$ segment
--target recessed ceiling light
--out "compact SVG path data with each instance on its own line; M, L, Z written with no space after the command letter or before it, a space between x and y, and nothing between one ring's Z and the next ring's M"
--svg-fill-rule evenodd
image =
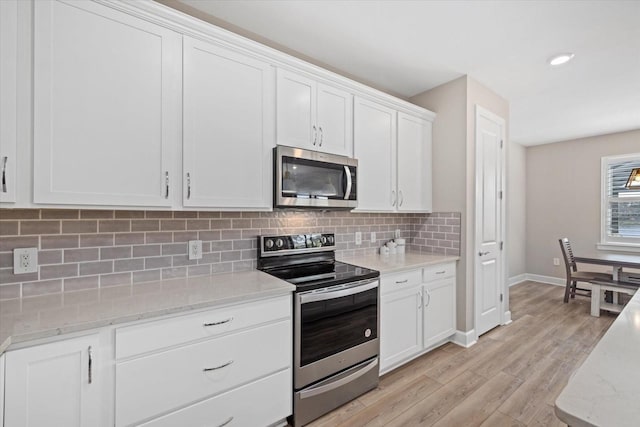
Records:
M570 53L563 53L555 55L548 60L548 63L553 66L561 65L566 63L570 61L575 55L576 54Z

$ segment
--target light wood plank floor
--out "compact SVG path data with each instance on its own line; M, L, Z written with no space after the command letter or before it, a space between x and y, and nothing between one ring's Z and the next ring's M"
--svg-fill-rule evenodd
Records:
M382 377L378 388L313 422L311 427L340 426L491 426L564 426L555 416L553 404L574 370L581 364L616 317L603 312L600 318L590 317L590 299L578 296L567 305L562 302L564 287L526 282L510 288L512 324L494 329L482 336L477 344L467 349L449 343Z

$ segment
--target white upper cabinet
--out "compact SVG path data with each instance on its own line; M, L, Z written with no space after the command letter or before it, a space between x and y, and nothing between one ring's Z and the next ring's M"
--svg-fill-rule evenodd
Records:
M352 132L353 114L353 97L349 92L317 82L314 80L286 70L278 69L277 74L277 144L348 156L353 156Z
M371 101L357 97L355 97L354 106L354 157L358 159L358 206L357 210L364 211L391 212L395 211L396 198L396 111L392 109Z
M184 36L184 91L183 102L184 114L183 167L184 171L183 204L190 207L209 207L239 209L270 209L272 205L272 149L275 145L274 123L275 119L275 69L267 63L214 44Z
M178 177L175 162L180 139L181 83L181 35L165 28L97 3L55 0L35 2L34 27L34 203L172 207Z
M0 202L16 202L17 132L16 121L17 99L16 91L17 81L17 25L18 5L17 0L0 1L0 180Z
M398 112L398 145L397 149L398 167L398 201L397 206L399 211L416 212L431 212L431 195L432 181L431 172L432 168L431 159L431 122L424 119Z

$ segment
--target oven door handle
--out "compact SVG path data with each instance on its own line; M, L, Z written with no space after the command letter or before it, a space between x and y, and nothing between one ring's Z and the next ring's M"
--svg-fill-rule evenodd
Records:
M375 358L372 362L353 373L344 377L338 379L330 383L310 388L310 389L299 392L300 399L309 398L338 388L361 377L378 366L378 358Z
M355 285L351 287L334 290L328 289L321 292L311 292L307 294L299 294L298 297L301 304L333 299L356 294L378 287L378 279L367 283Z

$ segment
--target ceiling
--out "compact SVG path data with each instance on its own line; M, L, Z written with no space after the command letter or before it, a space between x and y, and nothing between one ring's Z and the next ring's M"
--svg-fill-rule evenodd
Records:
M640 1L372 1L332 0L314 1L178 0L186 5L339 70L388 92L407 98L467 74L510 101L510 140L525 145L533 145L640 128ZM574 52L576 57L566 65L554 67L547 65L548 58L559 52Z

